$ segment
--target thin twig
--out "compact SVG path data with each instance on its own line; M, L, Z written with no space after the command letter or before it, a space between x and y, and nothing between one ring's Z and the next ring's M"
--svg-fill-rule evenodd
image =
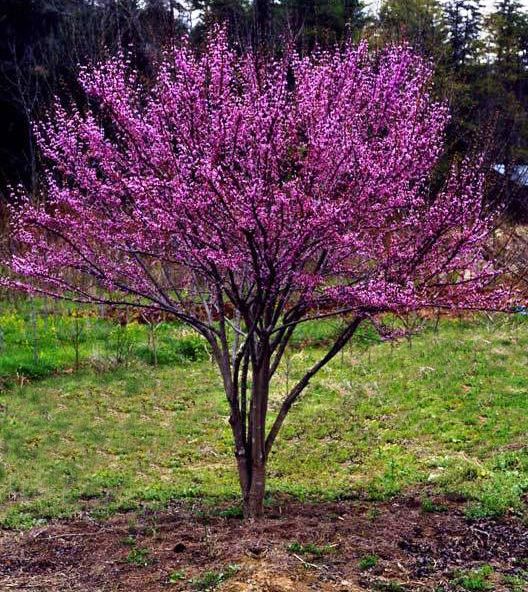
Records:
M324 566L325 565L321 566L305 561L303 558L296 554L292 554L295 558L305 565L311 567L315 568L319 570L328 570L328 567Z

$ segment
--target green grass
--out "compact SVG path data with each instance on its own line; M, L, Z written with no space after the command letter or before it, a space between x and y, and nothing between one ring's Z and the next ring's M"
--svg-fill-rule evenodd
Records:
M489 565L484 565L479 568L474 570L458 573L453 581L460 589L470 592L478 592L494 589L489 579L493 572L493 568Z
M364 571L370 569L374 567L378 564L379 558L377 555L366 555L359 560L358 564L359 570Z
M426 513L441 513L447 511L447 507L445 505L436 503L435 501L427 497L423 497L421 503L422 511Z
M186 579L185 572L182 570L177 570L172 572L171 572L168 577L168 583L171 584L176 584Z
M127 556L126 562L132 565L139 567L146 567L149 563L149 558L150 554L149 549L143 548L133 547Z
M207 592L214 590L219 586L238 572L240 568L236 565L229 565L221 571L207 571L198 577L191 580L191 583L193 590Z
M97 308L44 300L19 300L14 306L0 300L0 386L16 382L24 382L23 378L38 379L57 373L89 367L101 371L108 371L117 366L139 361L152 365L178 365L208 357L206 342L177 323L163 322L155 325L151 331L141 319L132 319L126 324L119 324L116 319L99 318Z
M493 322L482 318L471 321L441 321L439 333L430 328L409 343L379 343L367 330L313 380L302 401L293 408L270 459L268 484L271 492L289 493L303 500L361 495L379 501L417 487L435 492L462 495L468 499L467 516L472 519L523 510L522 497L528 489L528 380L528 323L523 317L497 318ZM59 355L50 358L60 372L36 381L13 381L0 393L0 521L5 527L24 528L53 517L69 516L85 510L97 518L145 504L162 507L174 499L198 497L215 501L239 498L226 404L217 372L198 343L189 361L187 353L155 368L136 351L146 344L145 328L139 325L128 360L102 369L90 362L87 352L79 372L67 371L73 358L68 343L54 345ZM271 396L271 416L276 411L287 386L324 351L320 344L336 331L336 323L315 323L304 327L288 356L288 374L285 369L277 377ZM167 349L181 353L180 339L196 339L178 327L165 327ZM0 369L7 377L17 355L12 346L18 330L10 329L7 353L0 355ZM86 351L98 344L103 357L113 356L107 337L98 341L87 331ZM106 321L110 326L101 330L106 336L116 328ZM16 312L4 311L2 316L18 317ZM435 511L425 501L424 511Z
M502 582L510 592L526 592L528 585L528 572L523 570L522 570L515 574L502 575Z
M380 592L405 592L405 589L400 583L392 581L377 580L373 582L373 590Z
M320 558L327 554L332 553L336 548L332 545L325 545L321 546L311 543L302 544L296 541L288 545L287 549L290 553L302 555L308 555L316 558Z

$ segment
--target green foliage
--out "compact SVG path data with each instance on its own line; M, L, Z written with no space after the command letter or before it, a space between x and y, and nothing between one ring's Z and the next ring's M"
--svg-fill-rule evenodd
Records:
M447 507L444 505L436 503L435 501L428 497L424 497L421 501L421 507L423 512L428 513L441 513L447 511Z
M208 592L214 590L224 582L235 575L239 571L240 567L234 564L230 564L221 571L207 571L200 576L191 580L192 585L194 590L205 592Z
M231 507L218 511L218 516L229 519L239 519L243 518L243 511L242 507L238 506L231 506Z
M136 546L136 540L134 536L130 535L122 539L122 543L127 546L134 547Z
M481 567L474 570L458 573L453 580L453 583L461 588L470 592L476 592L490 590L492 589L492 585L489 581L489 577L493 574L493 568L489 565L484 565Z
M91 366L98 371L111 371L117 365L127 366L137 361L157 365L184 364L209 358L205 340L196 334L185 329L178 323L162 322L155 328L155 352L148 327L135 321L123 324L111 319L101 319L96 316L96 310L88 307L74 309L62 303L53 303L43 300L19 301L15 306L0 303L0 379L15 381L23 377L32 380L39 380L50 375L75 368Z
M379 558L377 555L366 555L359 560L358 564L359 570L364 571L370 569L374 567L378 564Z
M373 582L373 590L381 592L405 592L404 586L398 582L393 581L381 580L377 580Z
M520 570L516 573L512 574L507 574L502 576L502 582L505 586L510 592L526 592L528 585L528 571Z
M128 364L139 338L141 330L137 323L123 324L118 324L111 329L108 336L107 348L114 358L116 364Z
M171 572L168 577L168 582L171 584L176 584L184 580L185 580L185 573L181 570L178 570Z
M465 511L466 516L470 519L474 519L500 517L509 511L523 511L523 505L522 500L524 495L528 490L528 474L526 473L528 464L521 471L496 468L486 479L480 479L478 493L470 485L467 490L475 493L478 500L468 505ZM526 451L523 456L526 464Z
M324 2L317 0L284 0L278 4L275 12L283 27L294 31L299 37L299 43L305 48L310 48L317 44L328 44L342 39L347 33L351 33L354 37L359 37L361 31L369 20L365 7L366 3L361 0L335 0Z
M0 331L2 335L2 349L0 357L0 377L23 377L35 380L40 379L75 364L75 349L72 345L73 338L78 332L78 324L82 324L82 331L77 337L79 353L86 358L91 347L99 341L103 342L104 338L99 335L100 327L108 323L91 317L88 309L73 310L64 304L51 303L43 300L27 301L22 300L13 305L0 302Z
M381 513L379 509L374 507L374 508L369 509L367 512L367 518L372 521L374 521L379 517Z
M380 28L383 35L389 40L398 41L405 37L409 41L419 50L438 59L442 56L447 39L447 34L442 17L442 4L437 0L385 0L382 4L380 14Z
M329 342L340 333L341 322L334 319L329 320L311 321L305 322L297 326L290 342L290 346L294 349L297 349L308 346L321 345Z
M147 548L133 547L126 558L127 563L140 567L145 567L149 564L150 560L149 556L150 552Z
M319 558L334 551L335 547L332 545L326 545L320 546L313 543L302 544L296 541L287 546L287 550L292 553L303 555L309 555L313 557Z
M206 359L208 357L208 353L205 341L201 338L195 335L189 335L172 341L172 348L181 362L185 361L194 362Z
M155 365L184 364L203 360L208 358L208 352L207 345L204 339L198 335L189 331L180 328L178 332L174 332L174 325L167 323L161 323L156 329L154 336L155 342L154 344L151 337L150 343L142 344L138 345L135 349L135 355L145 363Z
M41 358L34 362L23 362L16 366L16 374L30 379L37 380L51 375L59 369L57 365L50 361Z

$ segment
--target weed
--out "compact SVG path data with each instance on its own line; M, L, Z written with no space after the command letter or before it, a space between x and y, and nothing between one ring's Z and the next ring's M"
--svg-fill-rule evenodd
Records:
M436 503L435 501L428 497L424 497L421 501L421 507L423 512L428 513L439 513L446 512L447 508L445 505Z
M381 592L405 592L405 589L402 584L392 581L380 580L376 580L373 584L373 590Z
M366 514L367 518L371 521L375 521L381 515L381 511L377 508L373 507L368 510Z
M502 581L507 589L511 592L526 592L528 585L528 572L524 571L519 572L514 574L507 574L502 576Z
M476 592L490 590L493 588L489 580L489 578L493 572L493 568L489 565L484 565L481 567L474 570L463 572L459 572L453 580L453 583L463 589L472 592Z
M522 500L524 493L528 491L528 476L518 470L508 470L499 470L481 483L478 495L478 501L469 504L465 510L466 517L471 520L500 517L510 511L519 511L523 508Z
M475 521L480 520L486 518L496 517L500 516L503 512L497 512L487 507L481 503L469 503L464 509L464 514L467 519L471 521Z
M332 552L336 548L332 545L319 546L312 543L302 544L298 542L294 542L287 546L287 550L290 552L302 555L310 555L316 557L321 557Z
M136 540L134 536L130 535L126 537L125 537L121 540L122 544L131 547L135 547L136 545Z
M221 584L236 574L240 569L238 565L231 564L221 571L207 571L200 576L191 580L192 585L194 590L204 592L208 592L217 588Z
M126 559L127 563L137 566L146 567L150 562L149 556L151 551L145 548L141 548L133 547L129 553Z
M168 577L168 582L171 584L175 584L180 582L184 580L185 578L185 573L181 570L177 570L172 572L171 572Z
M30 379L37 380L51 375L57 371L57 366L50 361L39 359L34 362L23 362L18 365L15 372L19 375Z
M364 571L370 569L374 567L378 564L379 558L377 555L367 555L361 558L358 563L358 566L361 571Z
M238 519L243 518L243 509L239 506L234 506L218 511L218 516L229 519Z

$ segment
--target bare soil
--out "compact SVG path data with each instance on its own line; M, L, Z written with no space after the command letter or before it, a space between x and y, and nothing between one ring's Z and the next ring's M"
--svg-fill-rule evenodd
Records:
M22 533L0 531L0 591L151 592L172 590L179 591L207 589L207 572L234 572L217 588L226 592L285 592L331 591L356 592L365 590L408 591L462 590L456 582L457 573L487 564L494 568L488 584L496 591L513 590L505 584L504 576L522 575L528 568L528 525L518 517L508 516L499 520L466 521L459 502L440 500L448 510L434 513L424 512L418 497L410 496L385 503L354 501L308 504L285 500L268 509L265 519L252 523L236 518L225 518L203 507L177 504L161 512L145 511L118 515L106 521L96 522L87 517L69 521L59 521ZM368 555L375 555L379 558L375 566L361 569L360 560ZM301 547L288 548L293 543L317 546L320 552L310 553Z

